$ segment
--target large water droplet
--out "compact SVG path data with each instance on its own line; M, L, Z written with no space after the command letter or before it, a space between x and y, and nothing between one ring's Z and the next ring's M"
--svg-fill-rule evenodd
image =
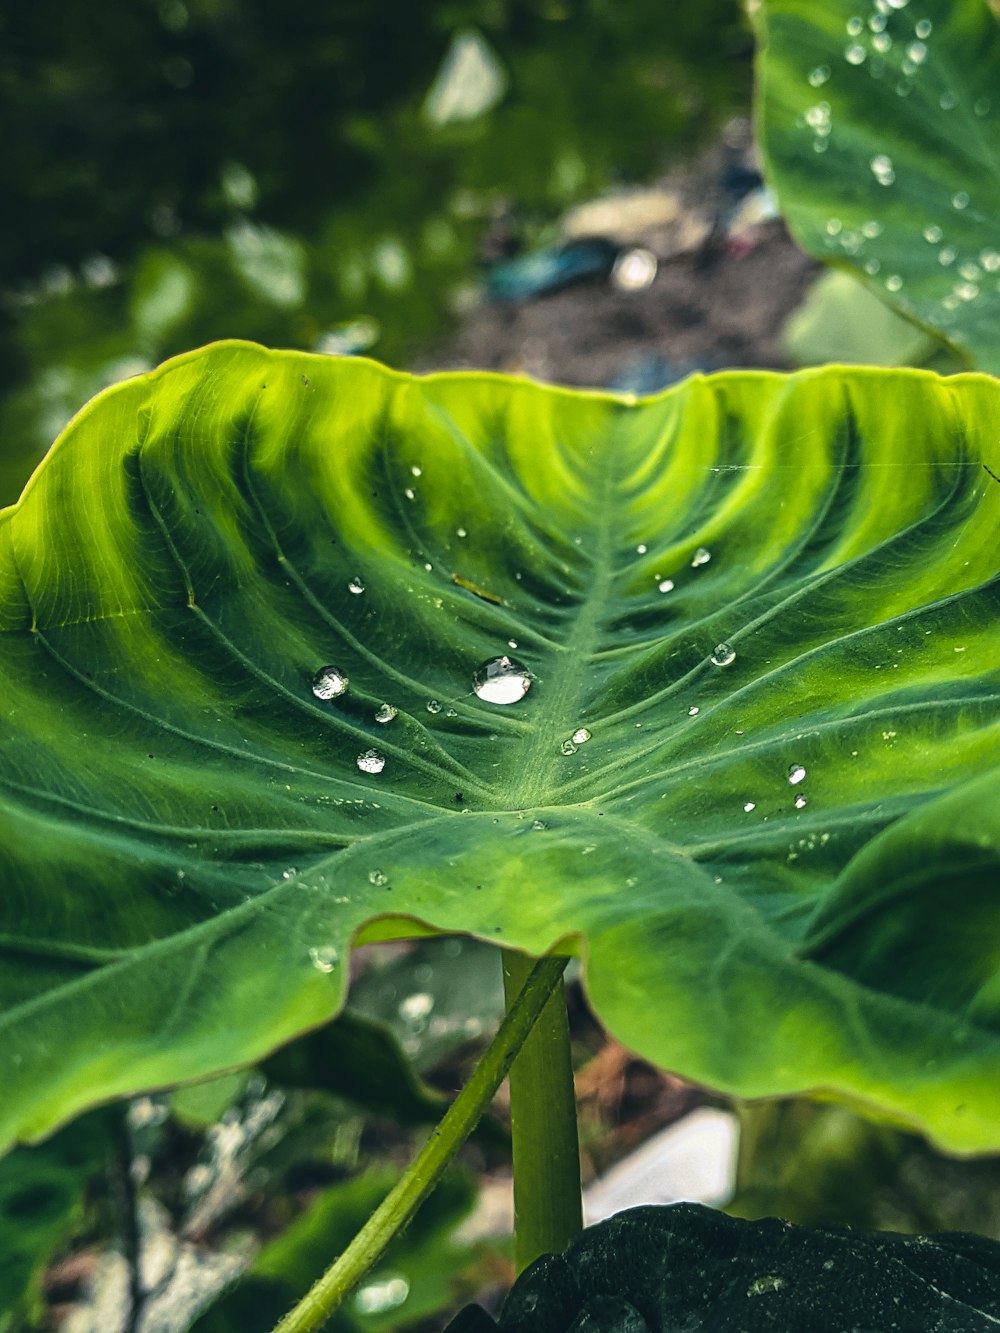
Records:
M357 757L357 766L362 772L370 774L378 774L382 772L385 766L386 759L372 748Z
M714 649L710 657L711 662L715 665L721 667L729 665L736 660L736 650L732 645L726 642L720 642Z
M329 974L334 970L339 958L338 950L334 946L326 945L324 946L315 946L309 949L309 957L315 969L325 974Z
M398 715L398 710L393 706L383 702L375 713L375 721L380 724L387 724L394 720Z
M796 785L802 782L806 776L806 768L800 764L793 764L789 767L788 774L788 780L790 784Z
M365 586L362 580L359 576L355 576L348 584L348 588L349 592L355 595L363 594L365 590Z
M527 669L506 655L485 661L474 673L473 686L477 696L487 702L503 705L515 704L524 697L531 685L531 677Z
M703 546L696 549L692 557L691 563L692 567L700 567L706 565L711 559L711 552Z
M318 698L325 701L339 697L347 691L349 684L349 680L345 673L335 666L329 665L323 667L314 675L312 683L312 692Z
M592 738L592 734L590 730L584 727L580 727L574 732L571 739L575 744L580 745L585 743Z
M675 586L674 581L668 578L661 580L658 584L658 590L662 593L666 593L672 591Z

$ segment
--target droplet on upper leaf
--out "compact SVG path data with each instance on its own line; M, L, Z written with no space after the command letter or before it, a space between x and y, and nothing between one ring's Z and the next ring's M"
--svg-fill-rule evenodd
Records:
M703 566L711 560L711 552L703 546L696 549L692 557L691 563L692 567L698 567Z
M380 724L386 724L394 720L398 715L398 710L393 706L383 702L375 713L375 721Z
M806 768L800 764L793 764L789 767L788 774L788 779L789 783L796 785L802 782L806 776Z
M736 650L732 645L726 642L722 642L717 644L712 653L710 659L713 664L721 667L730 665L736 658Z
M590 730L584 727L580 727L574 732L571 738L574 743L578 745L586 743L592 738L592 734Z
M531 685L531 677L527 669L506 655L485 661L474 673L473 686L477 696L487 702L503 705L513 704L524 697Z
M356 576L348 582L348 589L352 594L357 595L363 594L365 590L365 586L360 577Z
M335 666L328 665L323 667L314 675L312 683L312 692L318 698L325 701L337 698L348 690L349 680L345 673Z
M309 957L315 969L325 974L331 973L338 962L339 956L338 950L334 946L326 945L324 946L315 946L309 949Z

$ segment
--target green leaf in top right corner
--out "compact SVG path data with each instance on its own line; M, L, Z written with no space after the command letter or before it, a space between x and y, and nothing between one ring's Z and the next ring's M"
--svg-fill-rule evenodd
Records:
M985 0L832 0L820 6L808 0L762 0L759 35L757 116L767 175L795 239L811 254L858 274L883 299L917 323L943 336L975 367L1000 373L1000 27Z

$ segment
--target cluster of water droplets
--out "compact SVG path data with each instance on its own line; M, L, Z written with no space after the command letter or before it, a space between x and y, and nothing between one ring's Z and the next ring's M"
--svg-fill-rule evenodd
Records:
M787 781L792 786L798 788L793 801L794 807L798 810L805 808L809 801L801 789L801 785L805 780L808 771L802 763L791 763L787 771ZM743 811L749 814L757 808L757 803L753 800L746 800L743 804Z
M959 99L948 83L948 65L933 58L933 21L910 7L910 0L874 0L869 14L856 13L845 21L843 58L846 66L863 67L873 79L880 79L900 97L908 97L922 79L924 93L943 112L953 111ZM1000 272L1000 252L988 248L977 254L965 254L945 236L945 229L935 221L922 226L922 236L930 244L940 247L936 256L942 269L953 270L942 286L935 316L941 323L951 323L963 304L977 301L988 275ZM852 226L835 217L825 221L822 240L826 248L855 258L870 278L882 273L884 260L868 249L866 243L877 238L882 229L876 218ZM806 105L799 122L811 135L815 152L827 152L834 134L832 103L824 99ZM876 151L867 162L875 182L887 190L897 184L897 167L888 153ZM823 88L839 77L836 69L825 63L808 70L805 80L811 89ZM964 189L941 199L940 218L976 205ZM886 290L895 296L905 290L904 275L890 270L880 278ZM990 97L980 97L973 102L972 113L981 118L989 115L993 106ZM907 296L899 297L906 309L914 309ZM1000 279L994 287L1000 292Z

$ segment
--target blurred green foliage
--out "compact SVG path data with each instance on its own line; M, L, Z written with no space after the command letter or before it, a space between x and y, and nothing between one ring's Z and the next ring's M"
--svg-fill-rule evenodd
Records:
M0 173L6 185L0 240L0 502L9 501L67 418L99 388L178 352L217 338L239 336L277 345L332 351L372 350L382 359L399 365L468 299L486 234L503 219L504 243L532 237L566 205L616 182L648 178L666 158L748 100L750 43L737 0L707 0L700 6L666 6L647 0L623 7L604 0L453 0L372 6L349 0L288 7L269 0L141 0L124 10L42 1L0 13L0 102L12 131L0 143ZM456 39L472 33L499 75L496 97L476 114L428 115L428 96Z

